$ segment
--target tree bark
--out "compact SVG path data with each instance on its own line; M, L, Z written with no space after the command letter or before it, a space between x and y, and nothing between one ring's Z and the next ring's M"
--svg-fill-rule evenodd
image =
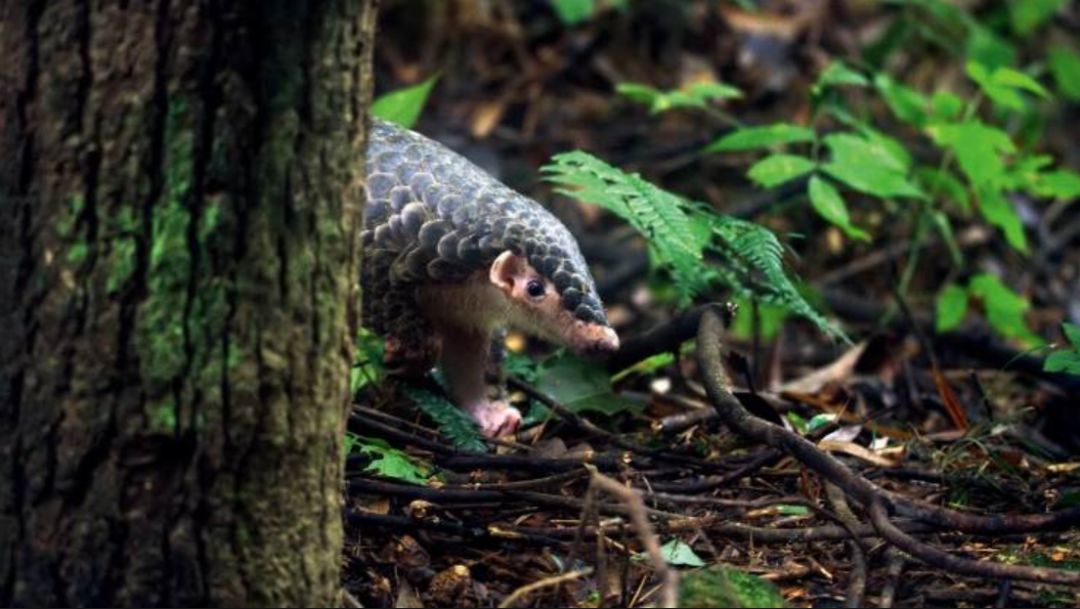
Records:
M330 605L338 603L344 433L354 338L359 322L359 270L365 116L371 93L371 50L375 0L158 0L152 1L0 0L0 359L0 605Z

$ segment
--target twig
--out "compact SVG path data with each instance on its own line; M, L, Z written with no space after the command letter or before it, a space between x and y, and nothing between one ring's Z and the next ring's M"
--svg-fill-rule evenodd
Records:
M1080 515L1080 509L1075 515L1066 509L1064 517L1054 519L1039 515L988 518L972 516L914 501L886 492L864 478L855 474L846 466L805 439L783 428L753 417L730 393L722 364L721 333L724 327L716 314L708 311L703 315L697 343L698 356L702 377L708 394L723 421L734 430L747 437L785 451L829 481L835 484L869 510L875 529L887 540L913 556L939 567L949 568L961 573L997 578L1004 577L1051 583L1080 584L1080 572L989 563L955 557L918 541L896 528L888 519L888 510L895 505L902 505L904 514L914 513L922 520L938 524L949 521L977 524L981 526L1023 522L1029 524L1052 522L1060 524Z
M852 541L847 542L852 555L852 567L848 583L845 606L850 608L863 606L867 574L867 568L866 553L859 538L853 535ZM851 510L846 498L840 489L831 483L826 483L826 494L836 516L846 524L846 528L853 530L859 523L855 515Z
M661 599L661 607L676 607L678 600L678 573L669 567L662 555L658 539L649 522L647 515L648 511L639 493L594 470L592 474L591 484L602 490L618 497L628 509L630 519L645 550L662 582Z
M557 586L569 581L572 581L591 574L593 571L592 567L580 570L573 571L545 578L520 587L515 590L497 606L501 608L513 607L517 601L538 590L553 586Z

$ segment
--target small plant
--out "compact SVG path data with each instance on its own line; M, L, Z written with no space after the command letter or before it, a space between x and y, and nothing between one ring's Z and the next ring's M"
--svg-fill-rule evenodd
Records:
M756 224L720 214L707 205L687 200L654 185L635 174L628 174L582 151L557 154L543 170L549 180L559 185L559 192L605 208L628 222L647 239L654 263L670 275L680 298L684 303L717 283L743 296L752 296L807 318L831 335L844 335L806 302L786 273L783 264L783 247L772 232Z

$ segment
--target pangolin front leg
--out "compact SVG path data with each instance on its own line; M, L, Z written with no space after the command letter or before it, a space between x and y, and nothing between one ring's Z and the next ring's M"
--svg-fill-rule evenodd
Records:
M474 328L463 328L450 326L439 329L442 346L440 354L440 366L446 379L448 392L453 400L473 418L485 436L496 437L513 433L521 423L521 414L502 397L491 397L492 384L488 380L491 340L491 334Z

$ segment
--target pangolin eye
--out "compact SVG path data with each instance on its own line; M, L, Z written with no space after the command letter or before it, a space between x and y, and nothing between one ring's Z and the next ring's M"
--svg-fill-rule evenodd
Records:
M531 280L527 285L527 293L530 297L534 298L538 298L544 295L545 289L543 283L537 280Z

